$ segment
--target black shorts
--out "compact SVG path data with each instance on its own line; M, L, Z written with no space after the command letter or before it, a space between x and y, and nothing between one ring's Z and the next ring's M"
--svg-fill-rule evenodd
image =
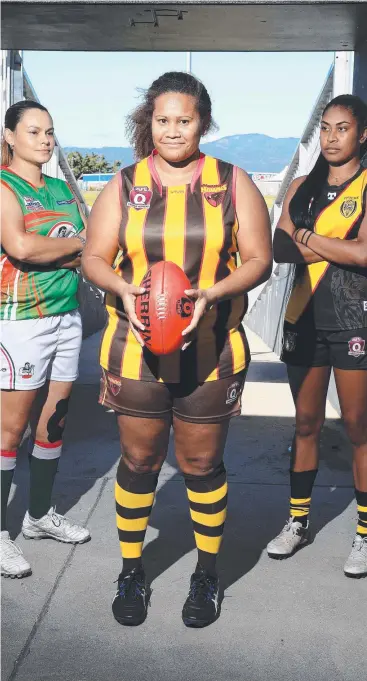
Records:
M246 377L247 369L229 377L209 382L195 384L150 382L118 377L102 369L101 385L99 403L111 409L120 414L143 418L158 418L171 420L173 415L182 420L193 423L219 423L241 414L241 397Z
M329 366L344 370L367 370L367 328L362 328L351 330L329 331L323 331L292 324L285 322L281 358L286 364L311 367Z

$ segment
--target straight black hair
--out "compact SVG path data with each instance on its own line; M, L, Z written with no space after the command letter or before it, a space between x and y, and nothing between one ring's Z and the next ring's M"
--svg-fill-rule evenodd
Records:
M314 228L316 203L327 180L329 169L328 163L321 152L315 164L315 165L305 180L299 187L291 200L289 207L289 213L293 223L296 228L304 227L311 230ZM360 134L367 126L367 106L365 102L357 96L349 95L340 95L329 102L323 112L322 117L331 107L342 107L348 109L356 120L358 125L358 130ZM360 155L361 161L367 152L367 139L360 147Z

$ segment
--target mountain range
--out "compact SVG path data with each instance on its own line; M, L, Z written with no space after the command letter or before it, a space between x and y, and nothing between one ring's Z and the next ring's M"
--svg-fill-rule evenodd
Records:
M290 161L298 143L298 139L293 137L281 138L276 138L261 134L241 134L224 137L214 141L200 145L201 150L205 153L243 168L249 172L280 172ZM119 160L124 167L134 162L133 150L129 147L64 147L64 152L78 151L83 155L91 153L103 154L109 163Z

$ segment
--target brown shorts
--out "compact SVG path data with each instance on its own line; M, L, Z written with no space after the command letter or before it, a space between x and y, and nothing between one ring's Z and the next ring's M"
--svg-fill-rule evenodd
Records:
M143 418L160 418L171 420L173 415L182 420L194 423L218 423L229 419L241 413L241 397L245 382L247 369L229 377L205 383L190 385L141 381L118 377L102 369L101 385L99 403L111 409L120 414Z

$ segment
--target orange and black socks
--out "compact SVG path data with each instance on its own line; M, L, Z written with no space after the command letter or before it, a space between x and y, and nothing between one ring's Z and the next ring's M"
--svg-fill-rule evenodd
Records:
M367 492L363 492L355 489L355 494L357 503L358 521L357 529L356 533L365 538L367 538Z
M317 473L317 469L313 470L298 472L290 471L290 484L291 488L290 507L290 517L292 517L299 522L305 527L307 526L310 509L312 490Z
M118 532L123 560L123 570L127 571L140 566L144 540L155 495L159 472L139 473L131 471L121 457L118 468L115 489L115 494Z
M222 539L227 510L227 504L228 488L225 468L223 462L210 474L205 476L185 475L185 480L193 525L196 544L198 551L198 564L214 576L216 561Z

